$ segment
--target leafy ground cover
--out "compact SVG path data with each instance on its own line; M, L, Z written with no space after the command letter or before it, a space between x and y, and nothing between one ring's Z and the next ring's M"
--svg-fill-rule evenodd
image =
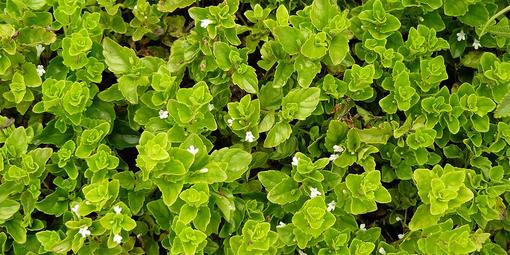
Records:
M510 66L510 0L292 0L228 0L222 1L168 0L0 0L0 30L0 253L5 254L284 254L357 255L380 254L507 254L510 243Z

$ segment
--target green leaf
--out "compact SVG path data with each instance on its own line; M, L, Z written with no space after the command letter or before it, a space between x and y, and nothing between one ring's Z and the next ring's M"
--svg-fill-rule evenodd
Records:
M430 214L430 207L427 205L423 205L423 204L419 206L418 207L413 216L409 224L409 228L413 231L414 231L426 228L435 225L438 221L440 219L441 215L434 215Z
M290 179L286 179L279 183L270 190L267 195L268 200L273 203L282 205L290 203L296 201L301 196L301 192L298 189L297 183L293 180L289 178Z
M332 62L334 65L338 65L342 63L346 56L349 51L349 40L346 34L342 33L339 33L332 39L328 49L330 58Z
M317 106L319 102L320 92L319 88L313 87L315 88L306 88L296 89L291 91L283 98L282 105L282 112L288 116L286 116L289 120L292 119L305 120L309 116L310 116Z
M224 217L227 222L232 222L232 220L233 214L236 208L231 195L228 197L223 195L215 194L215 197L214 195L216 205L217 205Z
M13 219L4 223L4 227L6 228L8 234L13 238L16 243L23 244L27 241L27 231L25 227L23 226L21 221L17 219Z
M51 251L54 246L59 242L61 241L60 237L56 231L42 231L36 233L36 237L37 239L45 249L47 251Z
M329 0L314 0L311 6L310 18L312 22L312 23L318 30L322 30L330 21L336 14L338 12L337 8L338 7Z
M238 179L247 171L252 160L252 155L249 153L243 150L235 148L223 148L217 151L216 151L211 155L211 159L218 162L222 162L227 163L227 167L225 170L227 174L227 178L224 182L230 182L234 181Z
M277 122L271 129L268 133L266 138L264 142L264 147L268 148L275 147L279 145L289 139L292 132L292 129L289 123L285 122Z
M174 12L175 10L189 6L195 2L195 0L160 0L157 6L157 9L162 12Z
M5 201L0 202L0 221L6 221L16 213L20 207L20 205L19 203L15 201L10 199L3 200Z
M232 64L229 58L232 50L230 46L227 44L223 42L215 42L213 46L213 51L216 63L217 63L219 68L226 71L226 70L230 70L232 68Z
M256 73L254 68L245 64L242 64L232 75L232 79L234 83L235 84L239 86L239 87L249 93L256 94L258 91L258 81Z
M301 48L301 53L308 58L315 60L321 59L324 55L325 56L328 50L324 41L320 36L316 35L308 38L304 43Z
M109 70L116 74L125 74L130 72L137 66L139 61L135 53L132 49L121 46L116 42L108 37L105 37L102 44L103 48L103 54L105 58L105 62L108 66Z
M147 77L137 77L127 76L123 76L118 79L118 88L126 100L132 104L137 104L138 102L138 90L139 86L143 86L147 85L149 81Z
M459 18L462 22L469 25L474 27L478 27L483 25L488 21L489 17L489 12L483 3L477 3L469 6L468 9L467 13L463 16Z
M183 224L188 224L195 219L196 215L197 217L198 209L195 207L193 207L186 204L185 204L181 207L178 218L180 222L185 223Z
M277 8L276 13L276 17L279 25L283 26L287 26L288 25L289 17L289 13L285 5L281 5Z
M4 147L5 147L10 156L15 157L13 158L18 157L26 153L28 148L28 139L25 128L21 127L17 127L5 141Z
M298 75L298 82L301 87L309 87L313 80L316 76L321 70L321 65L317 61L313 61L302 56L298 56L295 61L294 64L294 69L297 71Z
M273 28L273 33L277 41L281 44L283 48L287 53L292 55L300 52L301 46L304 43L305 39L300 30L293 27L285 26L282 26Z
M455 16L457 17L462 16L466 14L468 10L468 6L465 1L449 0L444 0L444 7L443 5L445 15L450 16Z
M172 182L162 179L161 179L154 180L155 183L159 189L162 193L163 197L162 198L165 205L170 206L176 201L181 190L182 190L183 184L182 182Z
M155 200L148 203L147 204L147 208L152 216L155 218L157 224L163 229L169 229L170 227L172 217L170 212L167 206L163 201L164 200L158 199L160 200Z
M496 109L494 115L496 118L502 118L510 116L510 93L507 93L504 97L502 101L498 104Z
M290 178L288 175L280 171L272 170L267 171L259 172L257 176L258 176L259 181L265 186L267 190L270 190L282 181Z
M272 86L274 88L279 88L283 87L288 83L289 79L294 71L295 71L295 67L294 64L286 62L287 61L279 61L277 67L276 66L276 71L274 75L274 78ZM279 94L275 94L276 96Z

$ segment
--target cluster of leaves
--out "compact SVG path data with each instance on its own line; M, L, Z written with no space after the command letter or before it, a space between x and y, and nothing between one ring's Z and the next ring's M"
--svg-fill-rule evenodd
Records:
M509 0L308 0L304 1L254 0L198 1L194 0L29 0L0 0L0 157L0 254L301 254L492 254L506 254L510 247L510 22L505 13L510 10Z

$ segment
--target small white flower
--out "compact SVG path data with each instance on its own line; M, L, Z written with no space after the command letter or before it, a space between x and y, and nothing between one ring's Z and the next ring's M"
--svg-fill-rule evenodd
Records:
M36 71L38 75L38 76L42 77L46 72L43 65L38 65Z
M460 32L456 34L457 37L457 41L461 41L466 40L466 35L462 29Z
M45 47L39 44L38 45L37 44L35 48L36 50L38 58L45 49Z
M298 249L298 254L301 255L307 255L307 253L303 252L303 251Z
M312 188L314 187L310 188L310 197L313 198L321 195L321 194L320 190L319 192L317 188Z
M113 240L115 243L120 244L122 240L122 236L121 236L117 234L115 236L114 234Z
M292 159L292 163L290 163L294 166L298 166L298 159L295 155Z
M160 110L159 113L159 118L162 119L167 119L169 116L169 112L165 110Z
M377 251L381 254L386 254L386 252L384 248L383 247L379 247L381 248Z
M199 151L200 150L192 145L190 145L187 150L189 152L194 155L196 155Z
M144 15L144 19L147 19L149 17L145 16Z
M205 28L211 24L213 23L213 21L209 19L203 19L205 20L201 20L200 26L203 28Z
M87 226L80 228L78 232L83 238L87 237L87 236L91 235L91 233Z
M333 148L334 152L340 153L344 151L344 148L343 147L338 145L334 145Z
M246 141L250 143L255 141L255 138L252 132L251 131L247 131L249 132L246 132L245 137L245 141Z
M398 222L402 220L399 216L398 216L394 219Z
M331 154L329 158L330 161L334 161L340 156L337 154Z
M133 9L136 10L138 9L138 6L136 4Z
M403 239L405 235L403 234L398 234L398 238L401 239Z
M227 122L228 126L232 126L234 121L232 118L228 119Z
M122 210L123 209L119 206L115 206L114 208L113 206L113 209L116 214L120 214Z
M209 104L208 106L208 110L211 111L215 109L215 106L213 104Z
M334 210L336 206L336 201L331 201L331 202L327 204L327 211L330 212Z
M286 224L281 221L280 221L278 225L277 224L276 228L281 228L286 226Z
M203 168L198 171L201 173L208 173L209 169L208 171L208 168Z
M71 210L73 212L78 216L79 216L78 210L79 208L79 204L77 204L73 206Z
M481 45L479 40L475 39L474 40L474 41L472 45L476 51L477 50L483 45Z
M363 223L359 225L359 229L362 231L366 231L366 225Z

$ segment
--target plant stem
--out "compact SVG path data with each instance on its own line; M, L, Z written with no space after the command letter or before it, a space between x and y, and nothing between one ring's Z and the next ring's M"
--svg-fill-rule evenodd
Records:
M494 20L508 11L510 11L510 5L509 5L494 15L486 22L481 31L480 36L480 37L484 35L487 28Z

